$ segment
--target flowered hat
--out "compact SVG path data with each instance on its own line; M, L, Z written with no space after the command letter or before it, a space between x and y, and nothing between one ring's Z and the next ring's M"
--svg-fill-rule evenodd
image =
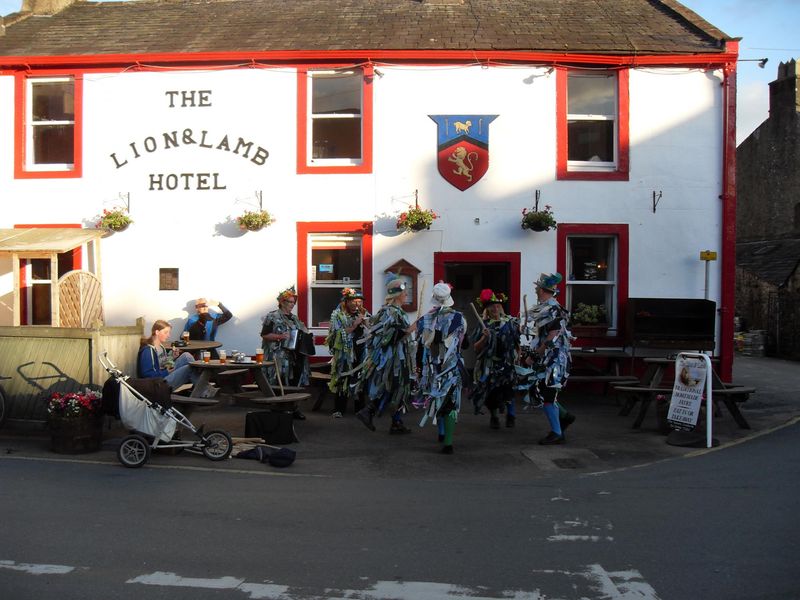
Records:
M278 302L281 302L291 297L296 299L298 296L294 285L293 285L279 293L277 297Z
M353 288L346 287L342 289L341 296L343 301L355 299L364 299L363 293Z
M483 308L487 308L490 304L504 304L509 298L503 293L499 292L497 293L488 288L481 291L479 298L477 300L478 304Z
M551 293L557 294L557 287L563 278L561 274L557 273L545 274L547 273L541 273L538 281L534 282L535 286Z
M388 273L386 281L386 298L387 300L395 298L401 295L406 288L405 281L397 275L392 273Z
M454 303L451 294L452 287L448 283L440 282L433 286L431 301L433 305L439 307L451 307Z

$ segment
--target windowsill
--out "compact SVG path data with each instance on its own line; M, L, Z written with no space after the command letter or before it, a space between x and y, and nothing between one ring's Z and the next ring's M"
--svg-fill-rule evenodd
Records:
M568 170L566 171L560 171L557 176L557 180L574 180L597 181L629 181L629 172L625 171L584 171L586 170L576 171Z

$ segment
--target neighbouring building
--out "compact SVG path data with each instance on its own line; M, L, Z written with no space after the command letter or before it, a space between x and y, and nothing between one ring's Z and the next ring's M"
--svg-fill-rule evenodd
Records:
M800 359L800 249L800 112L800 95L798 91L798 65L794 59L779 65L776 80L770 83L770 115L737 149L737 191L739 208L737 214L737 286L736 309L749 329L763 331L766 335L766 350L770 354L787 358Z
M540 272L562 271L561 299L568 307L591 306L606 328L579 344L623 346L628 298L711 298L717 305L716 348L724 378L730 376L733 340L736 199L735 108L738 42L674 0L292 0L145 0L102 2L25 0L21 11L4 19L0 40L0 180L4 205L0 229L47 228L69 237L69 227L94 228L103 210L122 206L134 221L128 229L100 240L75 237L75 246L55 260L10 243L0 258L0 325L51 324L58 316L52 289L62 272L78 269L101 273L105 324L131 325L137 317L164 318L181 327L198 296L220 299L236 315L217 335L227 348L255 350L264 313L275 308L277 293L293 283L300 293L297 314L321 335L344 285L363 289L371 310L382 304L386 270L401 268L413 291L409 311L426 308L434 282L448 280L462 309L486 287L509 293L511 313L533 303L533 284ZM396 225L402 214L416 205L439 215L428 229L401 233ZM521 228L522 210L551 208L559 227L544 231ZM265 208L275 221L260 232L243 232L236 216ZM702 251L717 252L707 280ZM102 245L102 264L90 263L94 244Z

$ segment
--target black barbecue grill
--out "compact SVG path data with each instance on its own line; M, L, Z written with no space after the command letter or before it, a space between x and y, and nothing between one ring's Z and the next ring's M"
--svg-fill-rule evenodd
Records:
M629 298L627 304L626 343L631 346L635 356L636 348L670 349L692 351L715 350L716 303L710 300L698 299L640 298Z

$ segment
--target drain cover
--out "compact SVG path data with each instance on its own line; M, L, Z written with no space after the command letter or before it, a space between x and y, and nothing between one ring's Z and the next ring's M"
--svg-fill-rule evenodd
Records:
M559 458L551 460L558 467L564 469L574 469L581 468L582 464L577 460L573 458Z

